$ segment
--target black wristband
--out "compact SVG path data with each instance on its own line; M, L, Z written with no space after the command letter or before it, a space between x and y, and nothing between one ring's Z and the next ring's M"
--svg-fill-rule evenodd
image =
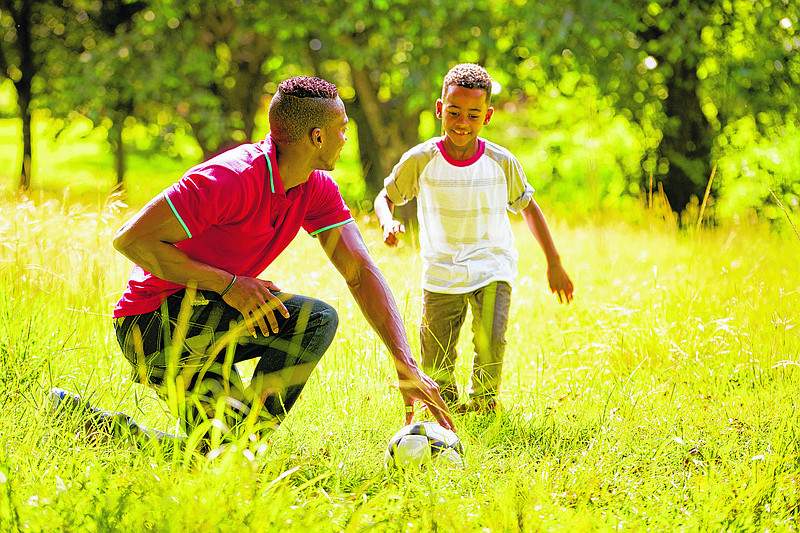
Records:
M230 283L228 285L220 294L221 298L223 296L228 292L235 282L237 278L238 277L234 274L232 279Z

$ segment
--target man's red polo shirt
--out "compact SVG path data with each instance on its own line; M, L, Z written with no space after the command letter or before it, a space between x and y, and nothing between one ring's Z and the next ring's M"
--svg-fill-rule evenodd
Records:
M164 191L167 200L186 231L188 238L175 244L191 258L240 276L257 277L275 260L292 241L302 227L311 235L354 220L334 180L326 171L314 171L307 182L285 191L279 173L273 145L268 135L264 141L239 146L190 169L180 180ZM127 316L155 311L168 296L185 287L159 279L135 264L124 292L114 310L114 317Z

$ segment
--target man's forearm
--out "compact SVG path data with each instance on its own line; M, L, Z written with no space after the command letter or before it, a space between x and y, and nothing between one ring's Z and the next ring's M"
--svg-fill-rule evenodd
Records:
M384 277L376 264L372 263L362 269L357 279L348 282L348 287L367 321L379 336L393 358L398 374L405 374L409 368L416 368L417 364L412 355L403 321L391 291Z
M145 270L164 280L181 285L198 289L219 292L223 291L231 281L231 273L191 259L181 250L170 243L160 242L149 247L140 246L135 243L124 244L115 239L115 248L127 258Z
M132 262L161 279L188 287L219 292L224 291L232 279L232 274L192 259L173 244L187 238L186 231L179 221L166 200L163 193L152 200L121 227L114 236L113 247Z

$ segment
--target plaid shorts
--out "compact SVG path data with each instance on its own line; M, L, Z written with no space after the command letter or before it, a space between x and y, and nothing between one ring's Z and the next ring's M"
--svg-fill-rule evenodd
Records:
M325 302L304 296L283 294L282 301L291 315L288 319L276 313L279 332L266 337L259 333L254 337L244 328L242 315L234 308L226 304L217 293L209 291L190 292L183 290L168 297L159 309L149 313L115 318L114 325L118 342L131 367L131 379L154 388L182 420L187 431L199 423L200 418L212 416L221 397L232 406L230 424L243 417L255 406L274 417L283 418L298 398L310 374L332 341L338 324L337 312ZM246 388L235 363L258 358L250 383ZM185 405L190 398L195 410L187 409ZM177 395L179 400L170 399L170 395Z

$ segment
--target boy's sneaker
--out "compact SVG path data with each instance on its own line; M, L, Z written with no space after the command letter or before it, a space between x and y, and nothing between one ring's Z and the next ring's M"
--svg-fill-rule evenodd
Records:
M455 410L455 414L479 413L480 414L494 414L498 412L500 408L496 398L492 396L488 396L484 397L479 397L473 398L470 402L459 405Z
M457 388L455 384L450 384L446 385L440 385L440 395L444 401L448 408L452 410L458 406L458 393Z

